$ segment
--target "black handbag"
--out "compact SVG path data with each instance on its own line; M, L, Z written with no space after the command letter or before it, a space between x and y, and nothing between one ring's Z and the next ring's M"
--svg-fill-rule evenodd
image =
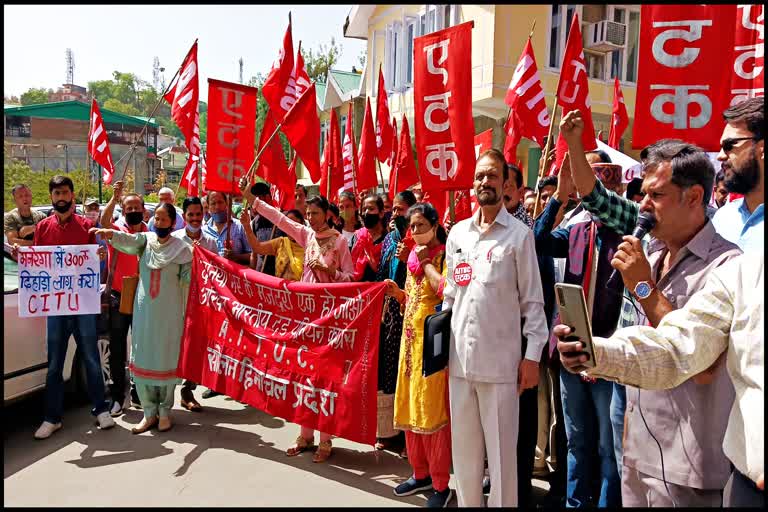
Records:
M448 362L450 342L452 310L449 308L426 317L424 328L424 335L422 367L422 373L425 378L447 367Z

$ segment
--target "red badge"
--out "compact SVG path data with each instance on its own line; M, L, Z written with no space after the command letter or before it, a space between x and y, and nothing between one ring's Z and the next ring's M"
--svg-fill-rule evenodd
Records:
M470 264L463 262L458 265L454 270L453 276L455 284L462 287L469 285L472 277L472 268Z

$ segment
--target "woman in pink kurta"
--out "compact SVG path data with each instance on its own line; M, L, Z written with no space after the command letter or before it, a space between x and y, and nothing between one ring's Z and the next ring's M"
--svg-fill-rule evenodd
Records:
M244 199L248 201L253 200L254 209L263 216L305 248L304 265L301 282L314 283L347 282L351 281L354 270L350 253L346 240L338 231L329 227L327 221L328 200L317 195L306 201L306 218L310 227L295 222L275 208L254 197L249 190L243 190ZM285 452L289 456L294 456L306 450L314 444L314 429L302 426L301 432L294 445ZM331 454L331 435L321 432L319 444L313 458L313 462L324 462Z

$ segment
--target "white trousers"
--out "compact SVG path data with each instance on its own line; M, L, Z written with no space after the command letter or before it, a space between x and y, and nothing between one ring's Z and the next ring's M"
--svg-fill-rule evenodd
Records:
M484 473L484 456L487 455L491 486L488 507L517 507L518 502L517 485L517 448L519 401L516 383L483 383L449 376L449 389L452 435L452 458L459 507L484 507L482 484Z

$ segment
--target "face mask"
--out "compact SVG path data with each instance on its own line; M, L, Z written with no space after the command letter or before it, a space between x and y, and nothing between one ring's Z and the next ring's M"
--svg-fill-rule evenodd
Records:
M200 232L201 228L199 227L192 226L191 224L187 223L186 228L188 232L192 233L196 233Z
M100 217L99 212L91 211L85 213L86 218L87 218L92 221L92 222L97 223Z
M222 212L215 212L211 214L212 217L215 223L225 223L227 218L227 216L226 211Z
M417 245L427 245L433 239L434 235L434 231L430 229L430 231L423 233L418 234L416 233L412 233L412 237L414 241Z
M72 205L72 201L68 202L60 201L59 202L52 205L55 210L59 213L63 214L69 211Z
M371 229L381 222L381 219L378 214L369 213L364 216L363 221L364 221L364 225L367 229Z
M172 228L172 227L163 228L157 227L158 226L153 226L153 231L157 234L158 238L164 238L170 235Z
M143 212L130 212L125 214L125 220L128 225L133 226L140 224L144 220L144 216Z

